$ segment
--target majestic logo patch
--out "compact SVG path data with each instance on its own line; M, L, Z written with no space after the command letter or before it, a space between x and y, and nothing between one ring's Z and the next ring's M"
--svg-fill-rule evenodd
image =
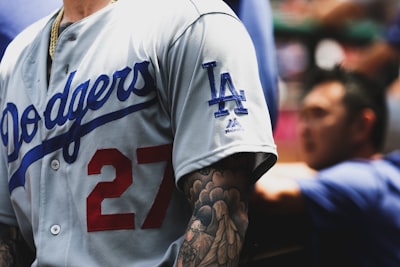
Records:
M229 120L228 124L225 129L225 133L230 133L240 131L244 131L243 127L242 126L237 119L238 118L229 119Z

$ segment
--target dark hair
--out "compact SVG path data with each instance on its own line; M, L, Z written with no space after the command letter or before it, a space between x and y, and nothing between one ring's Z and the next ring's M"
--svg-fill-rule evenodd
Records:
M316 85L324 82L333 81L337 81L341 83L345 90L343 101L348 111L349 120L355 118L363 109L368 108L374 112L376 117L376 121L372 131L371 141L377 151L381 151L383 147L386 132L387 116L386 89L384 85L362 74L353 71L347 70L339 66L337 66L330 70L322 69L316 69L308 80L306 88L310 89Z

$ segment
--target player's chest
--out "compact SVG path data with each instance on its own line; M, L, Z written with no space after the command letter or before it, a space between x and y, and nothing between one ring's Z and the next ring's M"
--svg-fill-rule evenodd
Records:
M154 122L154 118L160 117L160 103L155 84L154 74L149 61L134 59L121 63L119 67L96 66L96 61L93 61L95 67L84 66L63 72L56 71L47 87L46 72L46 65L37 61L31 61L26 64L37 65L32 69L35 74L27 73L25 64L19 67L15 70L16 75L10 76L7 82L7 91L2 103L1 123L3 127L2 136L3 144L9 148L8 154L10 161L36 146L45 147L43 141L57 143L59 147L64 143L75 143L85 137L98 130L108 126L118 127L130 125L135 125L138 130L149 121ZM53 62L53 70L62 69L62 64L58 62Z

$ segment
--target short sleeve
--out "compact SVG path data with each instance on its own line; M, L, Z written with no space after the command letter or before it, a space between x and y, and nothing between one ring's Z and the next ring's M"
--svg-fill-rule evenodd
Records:
M202 16L185 31L170 50L168 63L169 75L168 79L170 109L174 135L173 162L177 179L190 172L207 166L232 154L243 152L249 152L257 155L254 178L256 179L272 166L277 159L276 148L272 135L271 121L258 74L257 62L253 45L248 34L243 25L236 16L223 13L210 13Z
M359 220L379 202L382 186L377 178L374 169L366 163L358 162L351 162L339 165L323 171L319 172L315 179L306 179L298 181L302 194L305 199L307 209L315 226L320 229L339 229L345 226L353 223Z

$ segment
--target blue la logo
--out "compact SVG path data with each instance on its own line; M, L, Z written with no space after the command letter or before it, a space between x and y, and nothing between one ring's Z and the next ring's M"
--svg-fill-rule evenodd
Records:
M245 93L244 90L240 90L238 93L232 81L231 77L229 73L222 73L220 77L220 86L219 95L217 95L217 88L216 90L214 71L213 71L217 64L215 61L202 64L202 67L207 70L211 91L211 100L209 100L209 106L218 105L218 111L213 114L217 118L222 116L226 116L230 114L229 110L225 108L225 103L231 101L235 101L236 105L234 112L236 114L248 114L248 110L243 106L242 101L246 101ZM226 88L228 88L230 92L230 95L226 95Z

